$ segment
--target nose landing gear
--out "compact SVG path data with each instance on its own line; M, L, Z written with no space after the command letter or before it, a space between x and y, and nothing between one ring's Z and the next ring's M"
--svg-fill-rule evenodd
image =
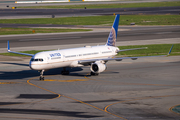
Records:
M69 71L67 70L66 69L64 66L63 71L61 71L61 74L64 75L69 75ZM42 80L43 82L44 78L43 74L45 70L41 70L40 72L39 70L40 74L39 80Z
M44 70L41 70L40 72L40 76L39 80L44 80L44 75L43 77Z

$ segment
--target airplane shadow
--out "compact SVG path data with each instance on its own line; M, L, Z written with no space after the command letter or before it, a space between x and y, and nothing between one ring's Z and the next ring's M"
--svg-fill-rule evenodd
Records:
M30 78L35 77L39 77L40 75L41 74L37 71L32 70L28 69L30 70L14 71L16 72L10 71L4 71L6 72L1 71L0 74L0 80L13 80ZM61 68L55 68L57 69L52 69L44 72L44 76L46 77L46 75L61 75L61 71L64 69ZM84 70L80 67L75 67L77 68L68 68L66 69L70 71L70 75L67 76L85 76L85 74L75 73L72 72L76 72Z
M110 99L106 100L96 100L88 101L84 101L82 102L89 103L96 103L109 102L114 102L121 101L123 100L113 99ZM72 103L79 103L75 101L75 102Z
M19 99L52 99L58 97L58 94L21 94L15 98Z
M81 112L69 111L53 110L47 110L31 109L18 109L10 108L12 109L6 108L0 108L0 113L6 113L21 114L27 114L42 115L46 115L61 116L75 117L80 118L93 118L98 117L102 117L104 116L96 115L86 115L86 112Z
M9 71L5 72L1 71L0 74L0 80L10 80L23 79L35 77L39 77L40 75L41 74L37 71L29 69L30 70L14 71L16 72ZM66 70L69 70L70 74L68 75L63 75L66 76L73 76L82 77L86 76L91 77L91 75L86 75L89 73L85 72L80 72L78 71L83 71L83 68L81 67L76 67L74 68L66 68ZM62 72L63 68L58 68L54 69L51 69L44 72L44 76L46 77L46 75L61 75L61 70ZM16 63L0 62L0 63L4 64L8 64L20 66L29 66L29 64ZM115 74L120 72L106 71L104 72L100 73L103 74L109 74L109 73L113 74L113 73ZM90 71L89 72L90 74Z

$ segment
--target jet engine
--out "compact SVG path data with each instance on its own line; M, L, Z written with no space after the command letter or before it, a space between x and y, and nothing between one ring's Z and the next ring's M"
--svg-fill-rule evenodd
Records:
M92 63L90 69L93 73L100 73L104 71L105 69L106 71L106 67L107 68L105 64L99 62L97 63Z

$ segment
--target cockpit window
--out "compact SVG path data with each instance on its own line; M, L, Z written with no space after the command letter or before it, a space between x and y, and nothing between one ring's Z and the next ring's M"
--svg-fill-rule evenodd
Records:
M34 58L31 58L31 61L34 61Z
M37 59L31 58L31 61L41 61L42 63L43 59Z
M39 61L43 61L43 59L39 59Z

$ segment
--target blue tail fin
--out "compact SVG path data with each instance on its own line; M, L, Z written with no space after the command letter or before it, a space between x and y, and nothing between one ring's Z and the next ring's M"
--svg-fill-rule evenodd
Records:
M106 45L109 46L115 46L116 41L117 37L118 28L120 15L118 15L120 14L116 15L116 17L114 21L114 23L110 32Z

